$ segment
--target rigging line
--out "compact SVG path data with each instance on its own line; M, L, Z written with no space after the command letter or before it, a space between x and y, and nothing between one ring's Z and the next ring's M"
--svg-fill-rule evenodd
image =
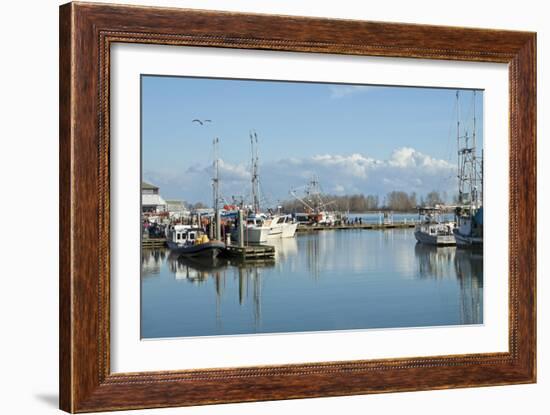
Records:
M265 203L263 204L266 205L271 206L271 202L269 198L269 196L273 196L271 195L267 196L267 192L265 192L261 181L258 181L259 187L261 193L261 197Z
M475 97L474 90L471 90L472 93L472 97L469 103L467 114L466 121L460 124L464 124L465 128L465 133L473 130L473 125L472 116L474 104Z
M453 152L451 144L454 140L453 129L456 125L455 115L457 110L457 106L458 104L456 99L453 99L454 103L452 109L451 115L449 118L450 122L449 123L449 128L446 142L446 146L445 153L443 153L447 155L447 161L450 162L453 157ZM439 179L438 183L438 187L441 188L445 183L449 181L449 180L452 175L446 178L442 176Z
M453 130L455 126L456 128L456 120L455 118L457 103L455 99L453 99L454 103L451 114L450 118L449 129L447 138L446 149L445 153L447 154L447 160L450 161L453 156L454 152L452 149L451 143L455 141L454 133Z

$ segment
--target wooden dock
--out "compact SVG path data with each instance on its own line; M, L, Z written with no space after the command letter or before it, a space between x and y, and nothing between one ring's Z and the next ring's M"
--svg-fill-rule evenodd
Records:
M262 259L273 258L275 255L275 247L268 245L251 245L245 246L231 245L227 245L225 249L224 254L231 257L236 257L243 260Z
M162 248L166 246L166 239L164 238L143 238L141 242L141 247L144 248Z
M396 229L406 229L415 227L415 222L400 222L398 223L385 224L371 223L362 224L344 225L335 225L331 226L327 225L299 225L297 228L297 232L310 232L332 230L373 230Z

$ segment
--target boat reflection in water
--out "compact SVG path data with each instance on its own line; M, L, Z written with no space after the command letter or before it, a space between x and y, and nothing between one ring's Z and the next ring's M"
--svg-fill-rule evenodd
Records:
M165 260L167 253L166 249L143 249L141 255L141 264L142 276L145 277L152 276L160 274L161 266Z
M416 246L413 230L396 230L382 231L321 231L269 242L276 246L276 256L273 260L245 262L220 257L207 261L170 255L168 251L143 252L141 317L143 338L222 335L411 327L447 326L483 323L483 262L481 253L448 247Z
M437 279L456 278L460 288L458 292L461 307L460 312L461 316L460 320L462 324L482 323L483 289L483 251L472 249L468 250L456 249L456 247L439 247L418 243L415 247L415 254L418 260L419 274L419 278L432 278Z
M174 276L175 280L184 281L194 284L206 284L209 280L213 282L216 295L216 314L217 326L221 321L220 312L221 302L227 283L227 278L238 279L238 302L241 306L249 298L251 302L254 319L254 326L258 328L261 318L262 268L275 268L275 259L261 259L244 261L219 257L212 260L207 260L199 258L192 258L170 253L167 258L170 271Z

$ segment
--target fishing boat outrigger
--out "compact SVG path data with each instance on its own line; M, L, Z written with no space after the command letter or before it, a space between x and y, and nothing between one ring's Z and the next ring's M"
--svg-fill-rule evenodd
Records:
M189 225L174 225L169 231L167 237L167 245L171 252L171 254L177 254L183 256L210 258L216 258L223 250L225 246L221 241L210 241L207 235L199 228L193 227Z

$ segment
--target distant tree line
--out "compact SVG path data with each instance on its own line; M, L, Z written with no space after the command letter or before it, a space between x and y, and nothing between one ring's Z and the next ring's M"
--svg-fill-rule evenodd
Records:
M390 191L381 202L378 195L370 195L358 194L341 196L333 195L321 195L322 199L325 204L325 210L357 213L362 212L380 210L405 211L413 211L419 206L432 206L445 203L445 196L434 190L423 196L419 196L414 192L407 193L403 191ZM282 207L285 212L301 212L305 210L304 204L296 199L282 201Z
M186 203L184 202L187 207L191 210L198 209L204 209L210 207L205 204L206 203L201 202L191 203Z

